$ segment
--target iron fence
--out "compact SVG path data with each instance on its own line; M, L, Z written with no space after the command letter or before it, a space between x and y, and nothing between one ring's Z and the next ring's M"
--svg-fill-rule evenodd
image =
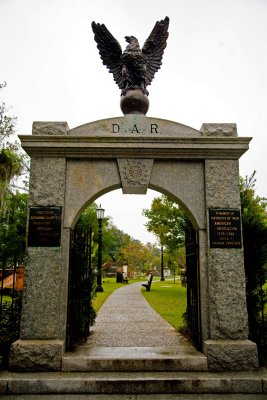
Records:
M0 260L0 364L2 368L6 368L8 364L8 359L10 347L13 342L19 338L20 330L21 309L22 299L22 292L24 285L24 268L22 259L18 261L16 256L12 259L5 260Z
M92 300L95 287L94 277L92 271L92 265L91 261L92 257L92 228L88 231L76 229L71 232L70 255L69 280L68 316L67 331L67 339L66 348L70 351L80 344L84 343L89 335L89 330L94 321L95 313L92 304Z
M189 221L186 230L185 240L186 256L186 267L187 289L187 327L189 335L192 341L198 350L201 350L201 327L200 300L199 277L199 271L198 248L198 237L197 233Z

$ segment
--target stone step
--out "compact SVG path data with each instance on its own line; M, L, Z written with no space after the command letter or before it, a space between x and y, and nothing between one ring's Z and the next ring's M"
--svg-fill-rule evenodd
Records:
M267 374L265 370L263 371L247 372L223 372L219 373L201 372L133 372L129 373L121 372L46 372L25 373L7 372L0 372L0 395L13 395L40 394L44 395L71 394L76 395L89 394L93 395L104 394L108 395L121 394L130 395L153 394L201 394L267 394ZM232 399L236 399L233 395Z
M0 400L266 400L266 394L261 394L256 394L151 394L140 394L135 395L113 394L68 394L48 394L44 395L40 394L12 395L2 395Z
M176 348L152 347L90 347L85 345L80 347L74 352L70 353L66 353L62 360L62 371L82 372L89 371L106 371L115 372L121 371L123 372L140 371L208 371L207 358L201 353L194 348L189 346L177 346Z

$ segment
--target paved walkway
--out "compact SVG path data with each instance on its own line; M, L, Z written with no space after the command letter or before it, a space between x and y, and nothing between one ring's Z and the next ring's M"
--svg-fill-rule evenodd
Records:
M93 347L164 347L173 347L181 345L190 345L185 337L180 334L156 312L151 307L141 293L141 283L135 283L123 286L113 292L108 298L101 308L97 316L95 325L91 328L91 332L86 344Z

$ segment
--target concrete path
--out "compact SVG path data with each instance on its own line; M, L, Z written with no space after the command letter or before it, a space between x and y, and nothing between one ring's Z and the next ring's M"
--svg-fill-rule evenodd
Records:
M173 347L181 345L190 346L189 342L156 312L151 307L141 293L141 283L134 283L122 287L113 292L102 306L97 316L95 325L91 328L91 332L87 342L90 347L169 347Z
M162 371L207 371L207 358L193 347L185 337L180 334L156 312L152 308L141 293L141 283L136 283L123 286L113 292L102 306L99 312L86 344L78 347L74 352L64 354L62 361L62 371L70 372L81 371L79 372L94 371L124 372L143 371L151 372Z

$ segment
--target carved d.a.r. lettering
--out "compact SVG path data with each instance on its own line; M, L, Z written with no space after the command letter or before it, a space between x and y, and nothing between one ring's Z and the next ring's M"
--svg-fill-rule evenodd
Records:
M140 133L140 131L138 129L136 124L135 123L131 131L131 133L137 132L135 133Z
M131 133L146 133L148 132L152 134L158 134L158 125L154 123L155 124L150 124L150 127L147 129L145 129L141 127L136 124L133 125L128 127L124 130L125 134L128 130ZM114 133L118 133L121 131L121 127L119 124L115 123L112 124L111 132Z
M112 133L118 133L120 130L120 126L119 125L114 123L113 125L112 123Z
M158 133L158 125L156 124L151 124L150 127L150 133Z

